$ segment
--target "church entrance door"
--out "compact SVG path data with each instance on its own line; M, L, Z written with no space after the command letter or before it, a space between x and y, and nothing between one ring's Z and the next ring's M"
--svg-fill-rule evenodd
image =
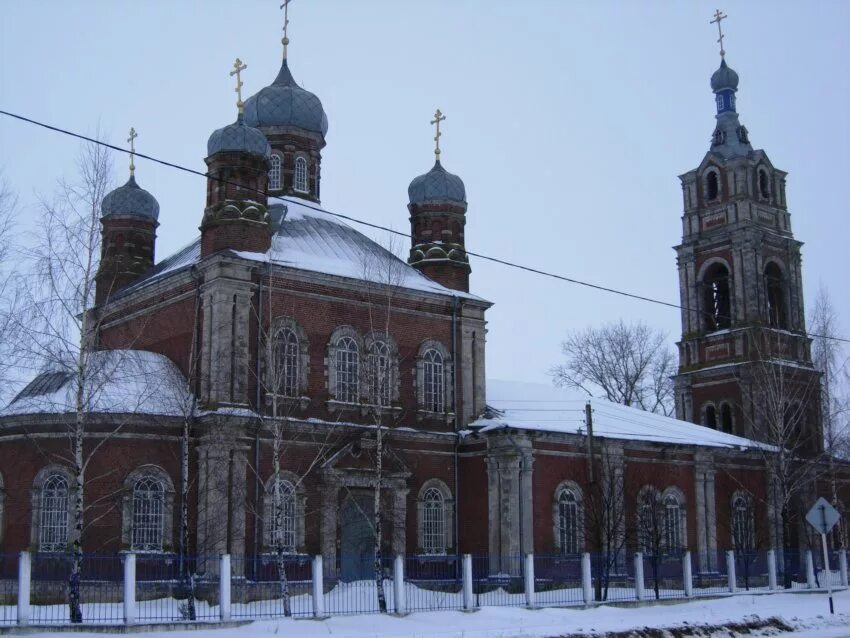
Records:
M340 520L340 557L341 579L346 582L365 580L372 580L374 576L374 523L373 496L368 493L356 493L350 495L343 504Z

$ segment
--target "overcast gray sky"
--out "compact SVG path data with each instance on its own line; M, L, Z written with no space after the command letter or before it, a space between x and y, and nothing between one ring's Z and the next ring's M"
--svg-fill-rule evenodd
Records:
M323 156L323 207L407 231L406 189L410 180L433 165L431 116L438 106L446 115L441 143L444 167L465 179L468 200L467 248L648 296L678 302L674 246L681 237L681 192L677 176L696 166L708 149L716 112L708 81L719 62L715 26L708 24L717 2L627 2L294 0L290 16L290 66L298 83L320 96L331 123ZM249 66L243 77L247 97L272 81L281 62L279 1L1 1L0 6L0 107L76 131L91 132L100 126L109 142L123 144L130 125L138 129L137 149L203 171L207 136L235 118L233 83L228 73L237 55ZM764 149L776 167L788 171L788 199L795 235L804 242L804 281L809 307L820 283L829 289L849 333L848 263L850 160L850 2L724 1L727 61L741 75L737 107L755 147ZM547 370L560 360L559 343L567 331L619 318L641 319L668 332L671 343L680 335L679 312L472 260L471 291L489 299L488 376L547 382ZM49 192L58 176L72 174L77 141L0 116L0 167L21 198L23 219L36 221L35 193ZM166 256L195 238L204 203L205 180L138 159L137 178L161 203L157 258ZM116 180L126 181L126 158L116 156Z

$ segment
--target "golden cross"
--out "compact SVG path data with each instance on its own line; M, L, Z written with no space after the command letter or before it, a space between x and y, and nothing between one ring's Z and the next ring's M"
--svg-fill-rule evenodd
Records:
M289 43L288 32L288 26L289 22L288 17L288 4L293 0L284 0L283 4L280 5L280 9L284 9L284 19L282 45L283 43L283 58L286 59L287 57L287 48Z
M434 116L436 118L430 122L432 125L436 125L436 134L434 138L433 138L436 144L435 149L435 155L437 160L439 160L440 153L439 140L441 136L440 127L440 122L445 120L446 118L439 109L437 109Z
M138 136L138 135L133 127L131 127L127 141L130 145L130 166L129 164L130 175L133 176L135 168L134 163L134 154L135 150L134 145L134 141Z
M717 23L718 33L719 37L717 41L720 45L720 54L722 58L725 58L725 51L723 47L723 43L724 35L722 34L721 23L722 20L728 17L728 16L724 14L718 9L714 15L714 20L710 21L710 24Z
M241 80L241 71L245 70L248 67L238 57L233 64L234 69L230 73L230 77L236 75L237 81L235 91L238 97L237 102L237 107L240 113L242 113L244 105L241 94L241 90L243 83Z

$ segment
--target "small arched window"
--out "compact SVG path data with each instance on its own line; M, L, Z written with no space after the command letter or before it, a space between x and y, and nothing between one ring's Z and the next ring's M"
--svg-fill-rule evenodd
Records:
M728 268L720 263L715 263L707 270L703 280L703 301L706 330L713 331L729 328L731 324L731 306Z
M161 551L163 544L163 532L165 496L162 484L153 477L143 477L136 482L133 488L132 513L131 547L133 551Z
M422 497L422 534L423 550L425 554L440 555L445 554L447 545L445 505L444 498L441 492L435 488L427 488Z
M784 298L784 282L782 272L776 263L770 261L765 268L764 275L767 303L768 324L772 327L785 329L787 325Z
M566 488L559 491L557 502L557 526L558 540L561 553L569 555L577 554L581 551L580 534L580 521L579 500L572 489Z
M670 554L678 554L682 548L682 526L681 522L682 516L681 506L677 496L670 494L666 496L664 503L664 547L666 552Z
M729 403L724 403L721 405L720 418L721 430L726 433L731 434L733 433L733 419L732 408Z
M759 192L762 199L769 200L770 198L770 189L769 178L767 172L763 169L758 169L758 180Z
M719 195L719 182L718 173L712 170L706 174L706 196L707 200L715 200Z
M357 403L359 398L359 352L358 345L352 337L342 337L337 342L336 347L335 376L336 400L347 403Z
M737 493L733 496L732 505L732 533L735 550L739 552L745 552L755 550L755 520L753 502L752 498L749 494Z
M42 487L40 498L39 543L39 550L43 552L59 552L65 550L68 539L68 506L69 490L68 483L65 477L57 473L47 478Z
M266 513L266 547L271 550L288 554L296 552L296 495L295 486L289 481L279 477L271 486L266 496L267 502Z
M429 349L424 353L423 360L424 386L424 409L431 412L444 412L445 406L444 363L442 354L434 349Z
M282 173L281 168L281 157L275 153L270 156L270 167L268 175L268 190L281 190L281 177Z
M307 160L303 157L297 157L295 161L294 182L294 191L305 193L309 192L308 183L308 179Z
M713 429L717 429L717 415L715 406L710 404L705 407L704 414L704 424L705 426Z
M299 370L300 350L297 336L291 328L285 328L277 332L274 343L273 367L269 372L269 380L273 393L286 397L298 397L299 383Z
M370 346L369 357L369 388L370 400L374 405L389 406L391 402L392 372L392 363L390 349L384 341L376 341Z

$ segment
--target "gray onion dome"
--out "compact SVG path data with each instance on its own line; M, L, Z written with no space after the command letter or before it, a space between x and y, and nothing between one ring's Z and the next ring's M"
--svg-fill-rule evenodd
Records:
M247 126L263 128L268 127L293 127L320 134L324 137L328 129L328 120L318 96L298 86L289 70L286 59L284 59L279 73L274 82L246 100L244 108Z
M431 200L446 200L466 204L465 187L461 178L446 171L438 159L434 166L428 173L416 177L410 184L408 188L409 200L411 204L420 203Z
M157 221L159 213L159 205L156 199L147 191L138 186L132 174L127 183L113 190L104 197L101 204L102 218L127 215L146 218Z
M264 134L258 129L245 125L243 114L239 113L236 122L213 132L208 140L207 149L208 156L221 152L243 152L258 155L262 157L268 157L272 151Z
M725 89L730 89L737 92L739 80L739 76L731 67L727 66L724 58L719 68L714 73L711 78L711 87L714 92Z

